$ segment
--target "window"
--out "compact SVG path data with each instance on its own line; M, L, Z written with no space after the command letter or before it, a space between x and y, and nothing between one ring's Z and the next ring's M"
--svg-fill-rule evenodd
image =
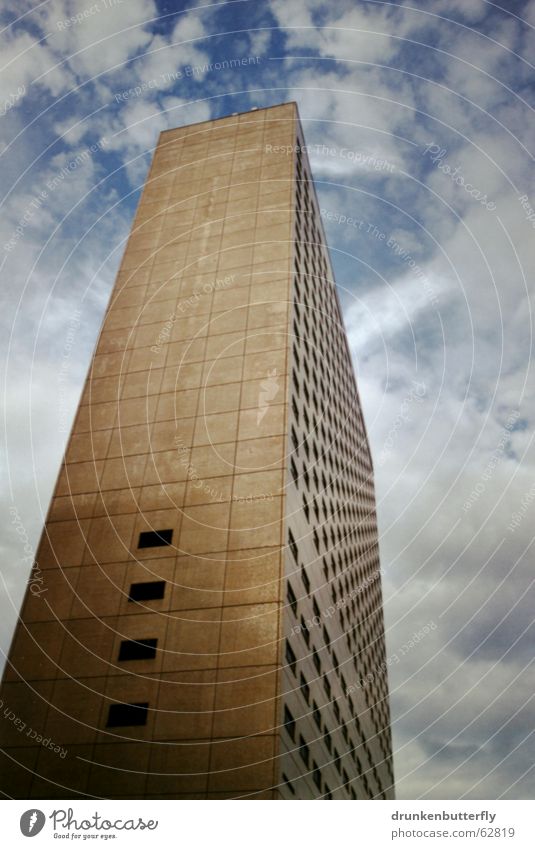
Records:
M128 601L144 601L160 599L164 598L165 590L165 581L149 581L131 584L129 594Z
M137 726L146 725L148 709L148 702L140 703L118 703L110 705L108 714L107 727L132 726Z
M330 683L326 674L324 674L323 677L323 683L325 691L329 699L331 698L331 694L332 692Z
M324 736L324 740L326 747L330 754L331 752L332 754L332 740L331 736L329 732L325 731Z
M321 713L315 701L313 701L313 717L316 724L319 730L321 731L322 729Z
M341 759L339 754L336 748L334 750L334 763L339 772L341 773Z
M293 458L290 461L290 468L293 480L297 488L298 486L299 488L299 476L298 472L297 467Z
M282 777L284 782L287 787L291 793L295 796L295 791L293 786L287 775L283 772Z
M287 732L293 741L295 741L295 727L296 725L295 720L291 712L286 705L284 708L284 726Z
M321 674L321 663L319 655L316 649L315 650L314 648L312 653L314 665L318 674Z
M321 772L317 765L315 761L313 761L313 779L316 786L321 793L322 783Z
M308 768L310 759L310 753L309 748L301 734L299 740L299 752L301 757L303 761Z
M306 644L310 649L310 632L303 617L301 615L300 621L301 633Z
M330 790L329 786L326 784L325 785L325 793L324 798L327 800L332 800L332 793Z
M288 602L294 614L297 614L297 599L293 590L290 584L288 582L287 590L287 594Z
M310 702L310 688L301 672L300 679L300 688L304 698L308 705Z
M166 529L165 530L141 532L139 536L138 548L146 548L170 545L172 544L173 529Z
M297 659L295 654L291 646L287 640L286 643L285 658L288 665L291 669L294 674L296 674L296 663Z
M158 640L155 638L149 638L142 641L130 640L123 640L120 645L118 660L125 661L143 659L152 659L156 657L156 648Z
M308 595L310 592L310 588L311 586L310 581L306 572L304 568L302 566L301 571L301 575L304 586L307 593Z
M296 544L295 539L291 530L289 530L288 539L289 537L289 545L296 563L298 563L298 549Z

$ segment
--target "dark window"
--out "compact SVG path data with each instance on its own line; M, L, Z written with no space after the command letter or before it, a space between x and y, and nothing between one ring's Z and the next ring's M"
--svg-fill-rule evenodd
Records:
M307 593L308 595L310 592L310 588L311 586L310 581L304 567L302 567L301 570L301 575L304 586Z
M291 712L287 706L285 706L284 711L284 725L286 730L291 738L291 739L295 741L295 727L296 725L295 720Z
M335 747L334 754L334 763L339 772L341 773L341 760L340 756L338 752Z
M291 530L289 530L289 545L296 563L298 562L298 548L295 539Z
M282 775L283 780L285 784L293 795L295 796L295 791L293 786L288 777L284 772Z
M301 632L307 646L310 647L310 633L305 621L302 616L300 620Z
M303 761L307 767L309 766L310 756L309 747L306 743L303 737L300 734L299 741L299 752L301 757Z
M322 783L321 772L317 765L315 761L313 761L313 779L315 784L317 788L321 791L322 787Z
M316 649L313 649L313 659L314 665L319 675L320 673L321 675L321 663L319 655Z
M310 696L310 688L305 679L301 673L300 678L300 688L304 698L308 705L309 704Z
M326 731L324 734L324 740L326 747L331 754L332 752L332 739L330 733Z
M295 464L293 457L290 462L290 468L293 480L297 488L299 485L299 476L296 464Z
M166 529L165 530L141 532L139 536L138 548L145 548L170 545L172 544L173 529Z
M141 703L119 703L110 705L107 723L107 727L147 725L148 701Z
M142 659L152 659L156 657L156 647L158 642L156 638L150 638L143 641L129 640L123 640L120 645L118 660L123 661Z
M315 701L313 703L313 714L314 720L319 730L321 731L322 729L321 713Z
M297 614L297 599L293 590L290 584L288 584L287 589L287 596L289 604L294 614Z
M326 784L325 785L325 793L324 798L327 800L332 800L332 793L330 790L329 786Z
M286 645L285 655L286 661L289 666L294 674L296 673L296 663L297 659L295 654L291 646L287 640Z
M146 581L148 582L133 583L130 588L128 601L141 601L157 599L163 599L165 592L165 581Z

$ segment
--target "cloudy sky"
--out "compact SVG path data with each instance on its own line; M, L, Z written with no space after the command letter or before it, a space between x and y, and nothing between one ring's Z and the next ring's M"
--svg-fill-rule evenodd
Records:
M532 442L535 403L531 365L535 186L532 166L535 34L535 0L405 0L237 0L213 4L158 0L7 0L0 15L2 44L1 159L3 177L0 264L2 272L3 435L2 556L0 647L7 651L29 568L23 542L37 543L69 428L159 130L288 100L298 102L343 305L375 462L385 601L397 787L399 798L533 798L535 789L534 674L535 453ZM216 64L238 57L248 63L222 71ZM428 624L429 634L409 648L412 635Z

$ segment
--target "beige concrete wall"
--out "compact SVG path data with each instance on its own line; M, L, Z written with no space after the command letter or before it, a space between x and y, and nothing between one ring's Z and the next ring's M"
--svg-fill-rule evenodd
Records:
M68 750L63 759L2 723L0 733L12 756L36 771L34 779L19 766L10 782L11 795L64 797L74 793L109 796L203 796L270 795L276 774L282 588L281 545L283 541L287 356L292 226L292 156L274 159L265 147L292 143L295 135L295 107L290 104L162 133L105 318L36 560L45 575L46 595L26 598L2 694L6 704L15 705L26 723ZM105 728L110 702L149 702L148 723L143 727ZM158 638L156 659L118 662L121 640ZM166 580L164 599L137 604L126 600L132 581ZM148 529L173 529L172 546L138 550L139 533Z

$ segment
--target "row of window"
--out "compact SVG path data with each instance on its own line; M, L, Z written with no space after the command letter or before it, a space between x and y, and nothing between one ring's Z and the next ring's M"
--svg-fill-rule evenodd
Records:
M298 154L297 171L294 295L294 362L292 404L293 420L290 433L294 453L289 462L289 472L302 496L303 510L318 557L304 566L294 536L290 528L289 547L301 574L306 595L302 598L305 611L310 606L315 616L320 614L315 595L322 590L317 581L311 596L310 576L316 573L315 563L323 560L326 583L330 581L327 564L332 563L332 589L343 641L341 664L325 625L318 626L317 632L330 652L333 669L347 697L347 683L341 668L351 662L359 679L369 667L368 652L362 652L363 623L373 632L382 625L369 608L373 596L373 609L381 604L379 585L366 588L340 607L336 604L378 567L377 537L371 461L338 300L328 275L325 246L320 241L312 198L312 183ZM301 694L311 709L311 715L329 752L339 764L339 754L332 744L331 733L323 721L321 709L314 700L310 703L310 690L297 666L297 647L287 643L286 664L300 679ZM296 593L289 585L288 604L300 625L300 631L328 700L332 700L331 684L304 618L300 613ZM347 747L351 750L351 742L336 697L331 706ZM313 775L316 766L306 748L300 748ZM358 722L350 695L349 714ZM384 640L382 629L375 642ZM366 792L371 795L370 787L365 785Z
M284 710L284 727L291 741L297 745L297 750L304 765L310 772L317 789L327 798L332 798L330 788L324 780L321 771L321 767L311 756L310 747L302 734L298 733L296 720L286 704ZM333 746L331 734L327 730L323 730L323 740L331 758L326 761L322 766L333 764L339 773L342 786L346 787L352 799L358 799L347 770L342 765L342 758L337 749ZM359 758L354 755L355 762L358 774L364 785L367 795L371 795L370 785ZM322 732L321 713L314 701L313 716L319 731ZM379 779L376 769L372 770L379 787L380 785ZM346 728L346 743L350 744ZM288 784L288 780L283 773L284 781Z
M111 727L141 726L146 725L148 713L148 701L137 703L115 703L110 705L106 726ZM158 638L145 638L137 640L121 640L118 656L118 662L155 659L157 650ZM128 597L128 602L139 602L163 599L165 594L166 581L152 581L136 582L131 584ZM172 545L173 529L164 529L156 531L146 531L140 533L138 543L139 549Z

